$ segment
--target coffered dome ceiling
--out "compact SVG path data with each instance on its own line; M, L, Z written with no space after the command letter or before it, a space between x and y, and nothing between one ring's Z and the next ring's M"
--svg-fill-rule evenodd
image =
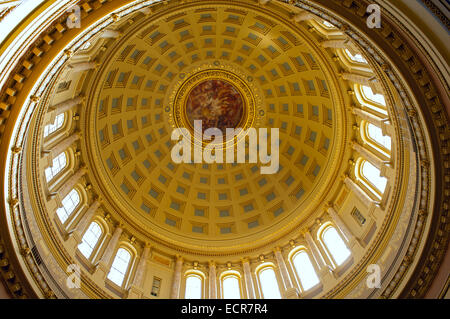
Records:
M265 0L172 0L168 1L120 0L80 0L80 29L66 2L59 7L40 6L39 24L30 17L26 37L17 26L14 48L0 52L2 90L0 96L0 143L4 182L0 247L1 272L15 296L34 295L63 298L179 298L185 295L187 276L198 276L203 283L202 297L222 297L219 283L228 273L241 278L241 298L264 298L260 274L265 268L275 270L282 297L368 298L424 295L439 268L447 247L448 171L448 86L442 61L414 47L423 38L395 17L401 12L387 10L399 1L383 0L383 27L367 30L366 0L269 1ZM229 128L255 129L260 139L267 128L270 142L279 128L279 144L269 148L279 150L279 169L273 174L264 174L266 155L253 160L249 152L253 143L246 143L245 163L179 163L173 157L172 133L193 134L196 120L202 120L203 129L216 128L223 133ZM301 267L293 260L302 252L319 279L314 288L304 288ZM373 289L366 286L367 266L377 264L382 268L382 289ZM69 266L80 265L82 288L74 290L65 286ZM243 140L242 132L236 139L216 142L216 158ZM195 138L189 144L207 150L207 142ZM425 41L421 44L435 54L434 46ZM52 13L49 21L42 17L45 9ZM8 269L20 269L18 277ZM125 266L118 270L116 259ZM4 57L15 50L14 58Z
M276 13L238 5L216 6L196 5L186 9L172 8L133 23L106 53L100 67L89 85L86 114L82 114L82 122L86 124L86 135L96 139L84 139L87 161L95 174L95 182L101 190L108 210L115 211L143 233L179 243L216 247L239 245L264 240L265 236L288 230L310 217L333 184L344 151L346 115L335 68L308 31L279 18L289 12ZM171 134L175 127L192 127L193 119L202 119L205 127L229 127L280 128L280 170L274 175L261 174L259 163L234 164L175 164L171 157L172 146ZM204 111L215 108L204 106L215 101L202 100L219 86L234 116L230 116L230 111L218 110L211 114ZM192 110L195 103L200 111Z

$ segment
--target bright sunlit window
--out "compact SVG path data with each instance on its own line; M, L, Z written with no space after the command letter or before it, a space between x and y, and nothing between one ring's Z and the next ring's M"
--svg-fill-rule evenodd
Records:
M334 227L330 226L323 231L322 238L324 243L327 249L332 256L337 266L341 265L342 263L350 257L351 253L347 247L343 240Z
M350 59L351 60L355 62L362 63L367 63L367 61L362 55L357 53L358 54L353 55L350 51L351 50L345 49L345 52Z
M305 291L315 286L319 283L319 279L309 257L307 252L304 250L302 250L295 255L292 260L294 265L294 267L300 280L301 285L304 291Z
M102 234L102 229L100 225L96 222L92 222L84 235L82 239L82 241L78 246L79 251L88 259L91 255L100 238Z
M240 291L239 280L237 276L226 276L223 280L222 285L223 283L223 298L226 299L240 299L241 297Z
M387 183L387 179L384 177L380 176L381 173L379 169L369 162L365 160L362 164L362 167L361 172L364 178L374 187L380 192L378 193L383 193L385 189Z
M53 133L63 126L65 118L65 114L63 113L56 116L54 122L51 124L46 125L44 128L44 137L46 137L51 134Z
M51 181L54 177L66 167L67 163L67 157L65 152L63 152L53 159L52 164L52 166L45 169L45 173L46 179L47 182Z
M386 104L384 96L381 94L375 94L372 89L368 86L362 86L362 91L364 95L365 98L370 101L381 105L386 106Z
M281 299L281 296L279 288L274 270L270 267L266 267L259 272L259 278L262 291L263 298L266 299Z
M202 297L202 285L203 281L201 277L195 274L191 274L187 276L186 281L185 298L188 299L201 299Z
M78 193L79 192L74 189L62 200L62 207L58 208L57 210L57 214L62 223L63 223L68 219L80 202L80 198Z
M322 24L328 28L335 28L335 26L327 21L324 20L322 23L324 23Z
M131 254L125 249L123 248L119 248L115 257L109 273L107 277L110 280L119 286L122 286L131 258Z
M370 123L368 123L367 126L367 135L374 143L383 148L386 150L390 151L391 149L391 138L388 136L383 135L382 129L377 126Z

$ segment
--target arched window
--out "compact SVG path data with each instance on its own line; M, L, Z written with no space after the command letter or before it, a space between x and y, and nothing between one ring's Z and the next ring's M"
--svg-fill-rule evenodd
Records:
M108 274L107 278L119 286L122 286L126 274L130 263L131 257L130 252L123 248L119 248L117 252L113 262L109 273Z
M354 62L361 63L367 63L367 61L362 55L357 53L353 55L350 51L349 49L345 49L345 52L349 59Z
M377 126L370 123L366 123L366 134L369 140L368 142L371 144L375 144L377 145L372 145L377 148L381 148L382 151L386 153L391 150L391 138L388 136L383 135L382 129Z
M336 27L332 24L329 22L325 20L321 23L327 28L330 29L335 29Z
M44 128L44 137L46 137L51 134L55 132L63 126L65 119L65 115L63 112L62 114L58 114L55 118L54 122L51 124L46 125Z
M386 108L386 102L384 96L381 94L375 94L369 86L360 85L355 83L355 93L358 100L361 105L367 108L376 112L384 115L388 115Z
M265 299L281 299L281 296L274 269L271 267L264 267L258 274L261 288L262 292L262 297Z
M372 89L368 86L361 86L361 89L364 97L368 100L377 104L384 106L386 106L386 104L384 96L381 94L375 94Z
M80 198L79 194L77 190L73 189L62 201L62 207L58 208L57 210L57 214L62 223L64 223L70 216L74 211L80 202Z
M203 284L203 279L200 275L194 274L189 274L186 278L185 298L188 299L201 299L203 290L202 288Z
M363 178L363 182L367 181L368 185L367 185L374 193L379 195L383 194L386 187L387 182L386 178L381 176L381 173L379 169L369 162L367 161L363 161L361 165L361 174Z
M292 261L301 285L303 291L309 290L311 288L317 285L320 281L312 264L308 254L305 250L302 250L296 253L292 259Z
M79 251L87 258L91 258L90 257L100 238L103 232L101 226L96 222L92 222L84 235L82 239L82 241L78 246Z
M332 257L337 267L340 265L350 257L351 253L341 237L333 226L329 226L322 232L322 239L325 246L328 251Z
M63 152L53 159L52 164L52 166L45 169L45 174L47 183L48 182L50 181L67 166L67 157L65 152Z
M226 299L240 299L241 297L239 278L235 275L228 275L223 278L222 282L223 290L223 298Z

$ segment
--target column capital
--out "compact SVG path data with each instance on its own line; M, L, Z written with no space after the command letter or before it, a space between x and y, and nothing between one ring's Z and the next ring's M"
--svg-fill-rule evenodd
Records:
M184 262L184 260L183 256L179 255L181 254L176 254L175 257L175 261L178 262L182 262L180 263Z

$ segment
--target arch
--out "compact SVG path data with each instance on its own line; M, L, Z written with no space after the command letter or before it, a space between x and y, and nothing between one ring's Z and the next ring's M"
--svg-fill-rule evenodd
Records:
M65 113L61 113L61 114L56 115L53 123L48 123L50 124L45 125L43 134L44 138L46 138L56 133L62 129L63 129L67 121L66 119L66 115Z
M378 198L381 199L386 187L388 181L386 177L382 177L380 169L379 169L370 162L362 158L359 158L356 163L355 168L355 175L358 181L359 181L374 195Z
M62 203L62 207L58 208L57 211L57 215L62 223L64 224L71 216L80 205L81 201L81 197L79 191L75 188L69 192L69 194L60 202Z
M201 299L205 297L205 276L202 272L195 270L190 270L185 273L185 288L184 299Z
M354 54L350 51L351 50L347 48L342 51L346 54L345 55L351 63L363 64L367 64L367 60L363 57L361 53L357 52L354 53Z
M58 175L67 167L68 167L69 162L69 158L67 152L62 152L52 160L52 165L48 167L45 169L45 173L46 181L50 182Z
M103 236L104 236L105 232L102 225L96 221L92 221L84 235L83 235L81 243L77 247L80 252L89 260L93 254L95 250L99 245Z
M292 250L289 255L289 260L293 268L295 276L299 284L301 291L307 291L320 284L320 280L318 276L309 253L305 246L301 246Z
M275 270L275 266L271 263L267 263L260 266L256 268L256 273L261 294L261 298L266 299L281 299L281 292L278 280L276 274Z
M383 95L379 94L375 94L370 87L363 85L358 84L354 84L354 91L357 99L359 103L370 111L380 114L384 115L388 115L386 105L386 101Z
M390 158L391 157L392 141L390 136L384 135L382 129L378 126L367 121L362 120L360 125L361 131L361 136L364 142L377 151Z
M350 250L347 246L342 236L334 225L330 221L321 226L317 233L317 237L322 246L333 264L334 268L338 267L345 263L352 255Z
M132 258L133 256L130 250L123 246L119 246L109 272L107 278L118 286L123 287L130 270L132 262Z
M221 287L221 294L223 299L242 299L242 275L237 271L229 270L221 273L220 278L219 276Z

